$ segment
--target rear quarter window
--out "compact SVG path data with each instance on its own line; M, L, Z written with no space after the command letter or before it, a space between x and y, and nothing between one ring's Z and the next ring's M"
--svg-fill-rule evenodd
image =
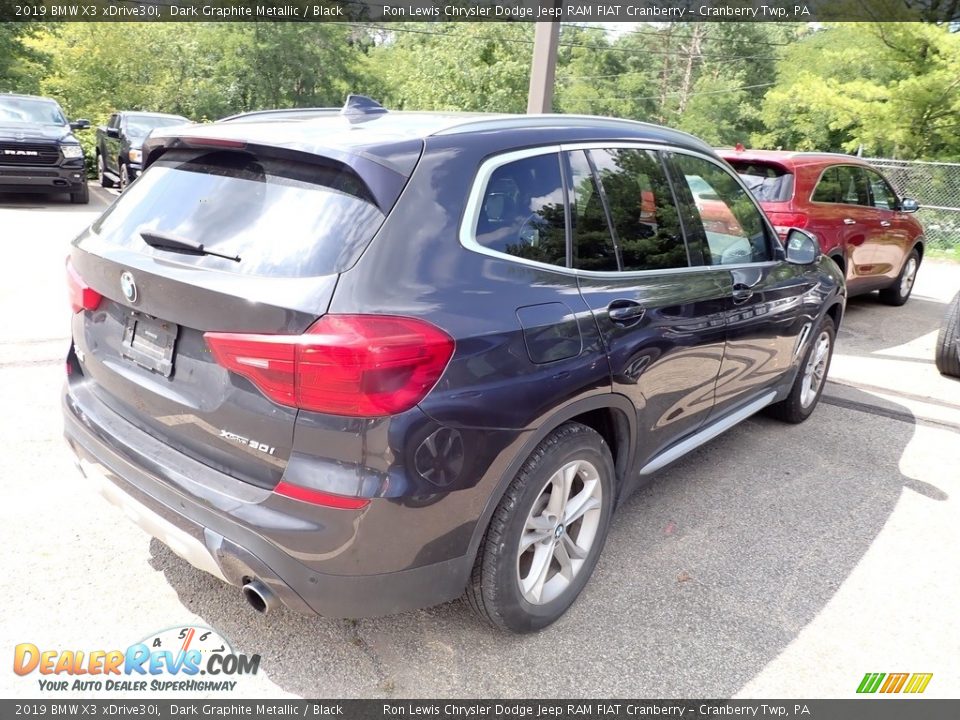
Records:
M547 264L566 266L566 227L563 182L560 165L560 156L555 152L521 159L499 166L494 170L486 184L474 230L476 241L482 247L513 256Z
M152 165L91 228L100 243L128 248L176 262L230 273L277 277L304 277L338 273L352 266L386 218L352 169L332 161L316 164L257 157L247 152L219 152L169 153ZM175 253L150 247L139 234L146 229L204 244L205 249L241 258L239 262L214 256Z
M783 202L788 201L792 198L794 185L794 176L781 166L769 163L745 161L731 161L731 165L757 200L763 202Z

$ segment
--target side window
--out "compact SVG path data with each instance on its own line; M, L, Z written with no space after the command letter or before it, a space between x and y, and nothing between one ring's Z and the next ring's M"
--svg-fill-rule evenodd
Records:
M837 167L830 167L823 172L810 200L815 202L830 203L841 203L841 190L840 179Z
M894 211L898 209L899 205L899 201L896 194L884 178L876 172L869 170L865 170L870 187L871 200L873 207Z
M704 257L706 264L715 265L735 264L767 261L771 258L770 245L771 237L760 211L751 198L749 192L742 187L732 174L722 167L703 158L680 154L671 154L672 161L685 182L697 211L698 226L694 230L701 229L705 240Z
M623 271L657 270L688 267L690 263L677 209L666 174L657 154L650 151L634 149L606 149L589 151L609 207L615 243L618 247Z
M563 183L559 155L552 153L521 159L498 167L491 175L484 190L479 215L475 229L476 240L481 246L521 258L561 266L566 266L566 233Z
M113 128L119 128L119 114L112 114L108 123L108 127Z
M868 206L870 202L866 174L861 168L852 166L838 166L837 171L839 180L840 200L841 204Z
M617 250L610 232L603 201L590 164L584 151L575 151L568 154L571 184L571 220L573 257L572 266L579 269L595 271L618 271L620 267Z

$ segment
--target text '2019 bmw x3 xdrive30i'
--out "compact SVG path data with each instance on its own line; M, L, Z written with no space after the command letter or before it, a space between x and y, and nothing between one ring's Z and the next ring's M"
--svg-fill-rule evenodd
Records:
M525 632L547 626L573 603L597 562L616 505L653 472L763 408L793 423L807 418L819 399L846 297L842 277L802 230L789 235L785 248L737 175L704 144L689 135L650 125L602 118L393 113L354 99L344 110L305 120L217 124L157 132L143 148L147 171L74 244L67 264L74 318L64 405L67 440L100 490L189 562L239 587L259 611L280 603L299 611L337 617L368 617L432 605L466 594L474 609L499 627ZM707 186L729 216L721 227L700 217L693 195Z

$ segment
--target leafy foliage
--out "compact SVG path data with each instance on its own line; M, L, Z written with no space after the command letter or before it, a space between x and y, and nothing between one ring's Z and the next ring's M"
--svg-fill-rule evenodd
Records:
M912 159L956 159L960 151L960 37L942 27L917 23L863 24L837 24L816 33L790 47L778 67L779 82L764 98L761 117L768 130L755 133L754 142L761 146L854 152L862 148L864 154Z
M763 147L863 152L904 158L955 159L960 152L960 33L933 23L828 24L815 30L803 23L638 23L633 31L614 36L595 26L563 25L561 31L554 104L558 112L608 115L662 123L683 129L719 146L745 141ZM252 108L339 106L348 92L367 93L398 109L525 112L534 30L532 23L402 23L385 26L317 23L10 23L0 24L0 91L37 92L57 97L71 116L103 122L114 109L169 111L205 121Z

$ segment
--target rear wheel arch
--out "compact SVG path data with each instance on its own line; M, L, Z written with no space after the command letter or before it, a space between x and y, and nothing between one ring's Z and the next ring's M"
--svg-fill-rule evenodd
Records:
M558 411L541 424L531 435L522 448L510 462L487 501L474 529L467 555L472 559L476 556L492 516L514 478L527 460L545 438L567 422L577 422L596 430L610 447L614 462L618 493L633 466L636 447L636 412L628 397L616 393L605 393L576 401Z
M603 438L609 447L614 460L616 472L617 486L621 485L628 473L630 456L633 448L630 423L626 414L621 409L610 406L589 410L566 420L565 422L577 422L593 429Z
M923 257L924 257L925 241L922 236L915 241L913 246L911 249L917 251L919 261L922 265Z
M839 268L842 274L846 277L846 264L844 256L842 252L838 249L833 251L828 256Z
M843 302L837 301L828 307L825 314L832 319L836 329L839 330L843 314Z

